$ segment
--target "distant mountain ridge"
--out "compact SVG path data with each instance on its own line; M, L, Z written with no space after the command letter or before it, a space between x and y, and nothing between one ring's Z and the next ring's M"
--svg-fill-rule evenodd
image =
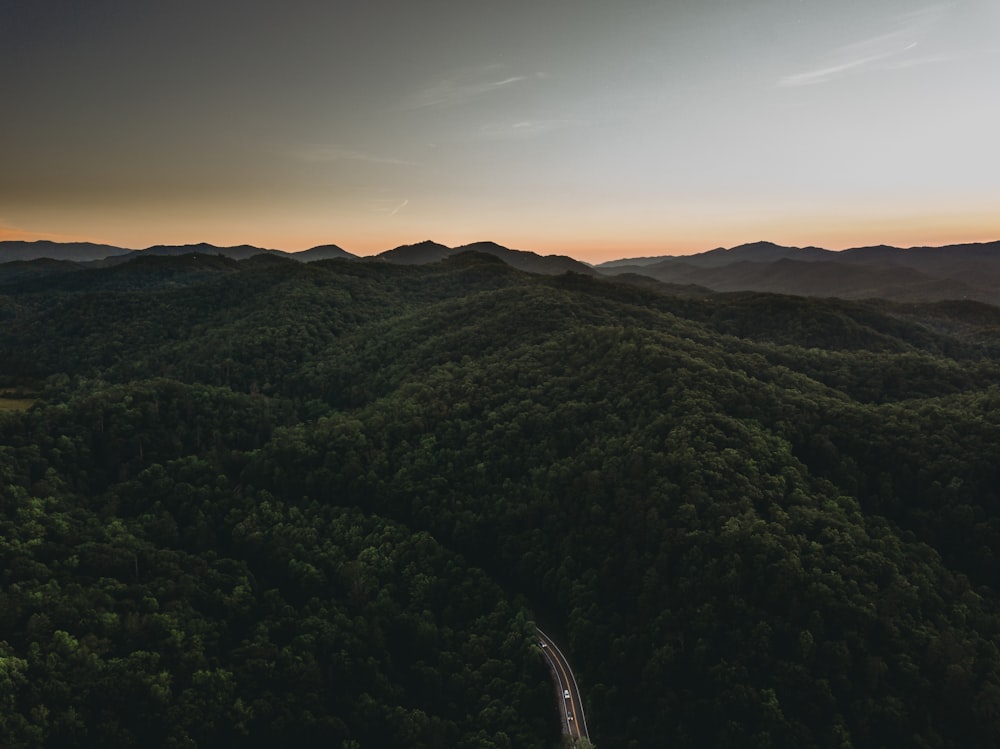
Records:
M107 261L123 261L139 256L178 256L192 253L224 256L236 260L242 260L261 254L268 254L286 257L306 262L337 257L356 259L360 257L333 245L322 245L299 252L289 252L246 245L229 246L223 247L205 243L178 245L156 245L140 250L90 243L62 243L41 240L37 241L0 241L0 263L46 259L65 260L80 263Z
M187 245L157 245L138 251L133 251L132 255L139 252L145 255L176 256L194 253L199 254L221 255L236 260L242 260L263 253L287 254L280 251L264 249L249 245L242 245L226 247L219 247L206 243Z
M133 250L114 246L84 242L73 242L63 243L46 240L35 241L0 241L0 263L40 259L67 260L81 262L100 260L113 256L130 254Z
M220 255L237 261L264 254L288 258L303 262L336 259L389 262L396 264L422 264L439 261L465 251L486 253L497 257L513 267L524 271L543 274L560 274L568 271L596 275L591 266L566 256L556 255L543 256L533 252L510 249L493 242L483 241L457 247L450 247L428 240L419 243L397 247L371 257L361 257L332 244L322 245L299 252L289 252L246 245L221 247L206 243L183 245L157 245L141 250L83 243L28 242L14 241L0 242L0 263L46 259L54 259L85 263L117 264L141 256L176 256L190 254Z
M42 240L34 242L12 241L0 242L0 264L45 258L81 265L115 265L139 256L174 256L192 253L222 256L236 261L262 255L288 258L303 262L337 259L410 265L438 262L463 252L489 253L516 269L533 273L555 275L571 272L589 275L642 276L670 284L701 287L714 291L756 291L798 295L855 298L879 297L901 301L934 301L946 299L970 299L1000 305L1000 241L905 248L877 245L835 251L813 246L795 247L761 241L689 255L619 259L592 266L564 255L546 255L505 247L489 240L451 247L429 240L397 247L370 257L361 257L330 243L299 252L287 252L248 245L221 247L205 243L185 245L156 245L140 251L92 243L61 243ZM33 269L8 267L3 274L7 277L33 275Z
M1000 241L931 247L897 248L883 245L836 251L815 247L787 247L768 242L757 242L729 248L718 248L695 255L648 257L612 261L595 266L604 275L641 274L666 283L699 285L715 291L753 291L847 298L885 298L900 301L936 301L946 299L971 299L1000 305Z

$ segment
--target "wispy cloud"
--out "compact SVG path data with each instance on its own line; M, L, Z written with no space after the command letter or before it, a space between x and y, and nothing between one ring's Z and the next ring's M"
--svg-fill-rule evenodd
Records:
M482 126L478 131L477 136L486 139L503 139L526 138L540 135L573 126L575 121L567 119L540 119L536 120L523 120L510 122L492 123Z
M359 205L361 209L369 213L385 218L393 217L399 214L408 206L410 202L408 198L401 200L397 197L391 197L384 194L382 195L372 195L363 200Z
M451 105L505 90L523 82L544 79L546 74L540 72L518 75L501 75L494 65L483 70L458 75L436 81L410 95L405 102L406 107L414 109Z
M404 160L335 145L312 144L292 149L291 154L294 159L308 163L328 163L342 161L351 161L400 166L417 166L416 162Z
M953 6L949 4L930 6L897 18L893 28L883 33L835 49L821 66L814 69L786 76L777 81L779 86L786 87L809 86L828 82L843 76L873 69L896 69L947 61L954 56L940 54L924 55L914 52L926 39L951 10Z

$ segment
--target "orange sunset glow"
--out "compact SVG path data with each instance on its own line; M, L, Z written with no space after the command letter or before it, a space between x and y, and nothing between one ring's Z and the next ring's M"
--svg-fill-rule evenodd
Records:
M249 244L291 252L330 242L363 256L427 238L452 246L488 238L507 246L598 262L626 256L691 253L763 239L794 246L933 245L1000 238L1000 148L1000 99L986 95L1000 60L1000 13L991 3L973 2L915 8L898 0L880 0L847 14L836 8L770 0L750 8L637 2L628 14L602 3L557 3L486 10L394 7L392 12L313 6L295 15L255 6L240 9L240 34L229 33L230 15L188 4L140 9L81 7L60 15L50 4L21 5L0 30L0 57L7 72L4 136L0 143L0 240L87 241L138 249L160 243Z

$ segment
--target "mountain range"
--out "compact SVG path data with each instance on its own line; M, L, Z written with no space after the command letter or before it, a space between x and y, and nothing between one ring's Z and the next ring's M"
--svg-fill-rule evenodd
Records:
M971 299L994 304L1000 303L1000 241L932 247L899 248L882 245L834 251L816 247L787 247L768 242L758 242L730 248L719 248L695 255L651 257L617 260L596 266L600 272L611 275L638 274L673 284L694 284L716 291L751 291L847 298L885 298L900 301L934 301L946 299Z
M507 248L493 242L483 241L456 247L450 247L428 240L419 243L400 246L370 257L362 257L351 253L333 244L321 245L299 252L289 252L246 245L222 247L204 243L184 245L157 245L141 250L135 250L107 245L87 243L60 243L48 241L0 241L0 264L15 262L27 262L43 259L69 261L82 264L114 265L141 256L178 256L192 253L223 256L235 260L242 260L258 255L271 255L290 258L302 262L335 259L378 261L407 265L435 262L462 252L471 251L493 255L516 269L543 274L559 274L569 271L593 275L597 272L590 266L567 256L553 255L543 256L533 252Z
M689 255L624 258L593 266L563 255L546 255L503 247L495 242L485 241L451 247L428 240L400 246L369 257L359 257L331 243L292 253L246 245L223 247L203 243L190 245L157 245L140 251L102 244L10 241L0 243L0 264L5 264L3 277L32 276L36 269L11 264L39 260L68 261L62 270L118 264L139 256L168 256L194 253L218 255L237 260L267 254L307 262L332 259L385 262L403 265L432 263L463 252L477 252L491 255L522 271L552 275L568 272L621 276L623 280L645 283L644 279L714 291L755 291L798 295L848 298L882 298L911 302L965 298L1000 305L1000 241L939 246L902 248L880 245L836 251L815 247L789 247L763 241Z

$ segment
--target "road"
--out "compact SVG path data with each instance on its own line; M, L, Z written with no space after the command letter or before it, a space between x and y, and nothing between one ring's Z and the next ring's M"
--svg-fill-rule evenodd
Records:
M546 634L536 627L540 648L552 673L557 693L557 697L561 710L561 719L564 734L574 738L589 738L582 702L576 681L568 662L558 647Z

